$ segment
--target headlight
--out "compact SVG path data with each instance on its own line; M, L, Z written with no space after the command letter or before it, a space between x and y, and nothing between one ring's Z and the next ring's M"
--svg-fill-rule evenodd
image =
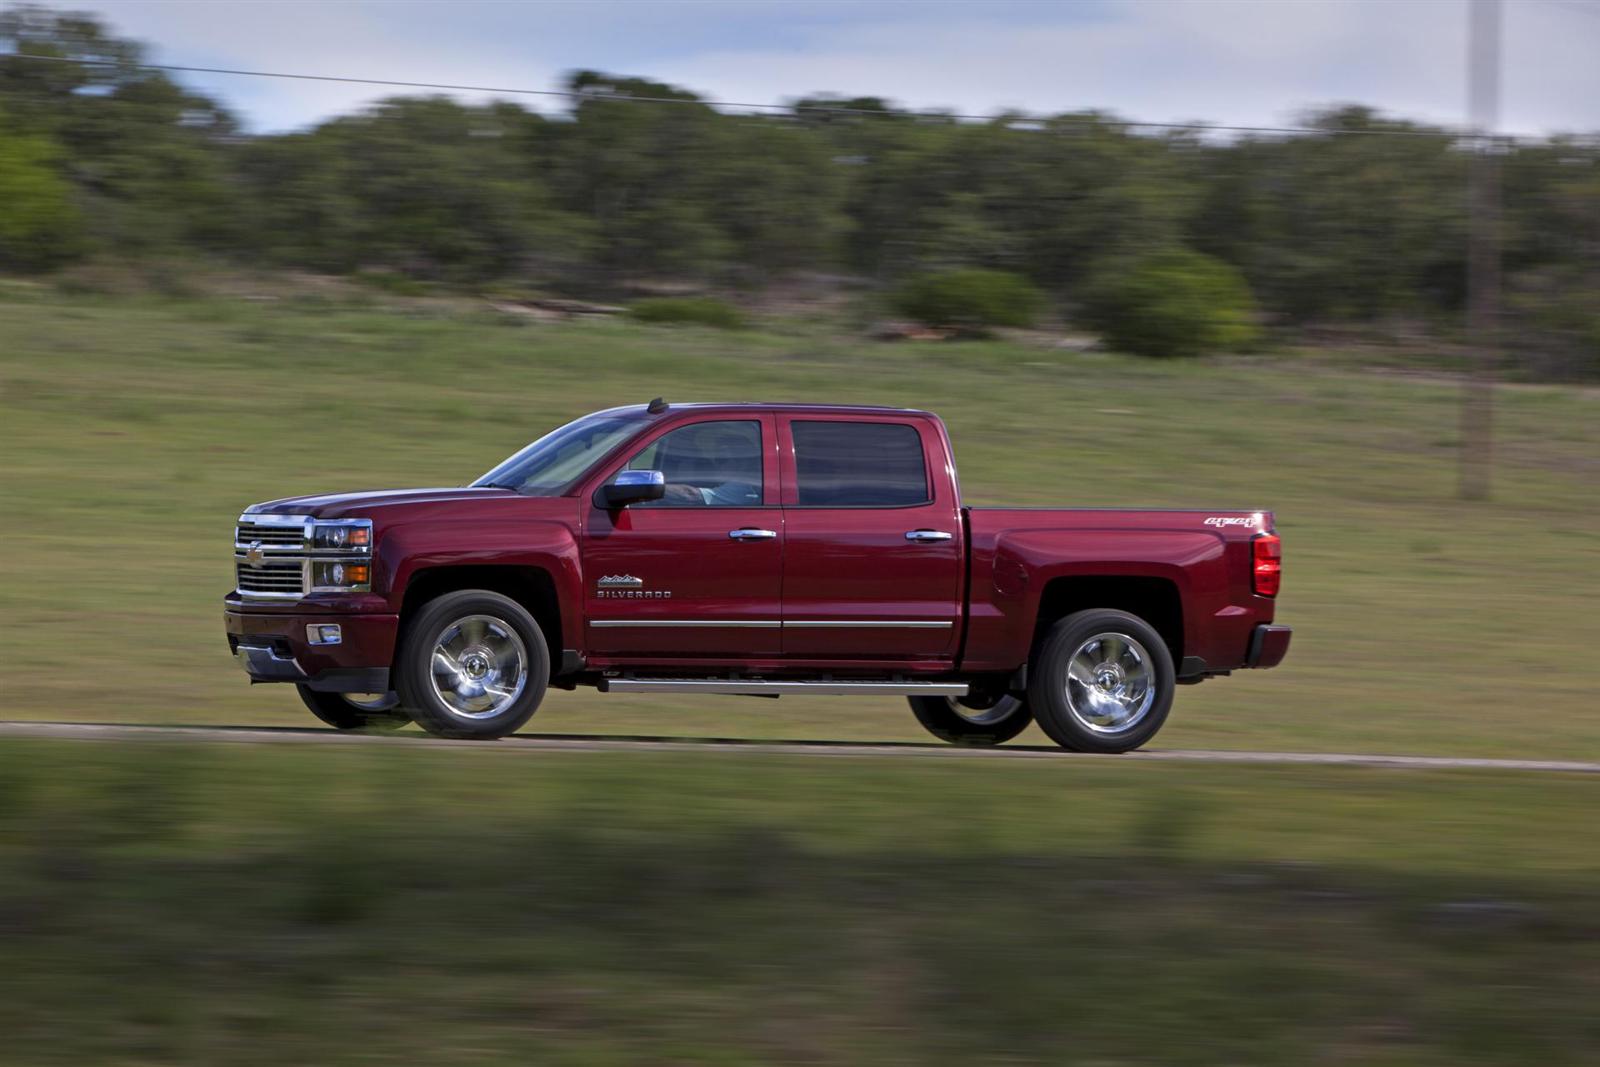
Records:
M311 533L311 592L365 592L370 590L373 530L371 519L314 522Z
M370 552L371 542L371 520L348 520L336 523L318 523L313 526L312 544L314 549L350 550Z
M371 566L367 563L318 561L313 563L313 583L314 591L324 592L341 591L365 591L370 589Z

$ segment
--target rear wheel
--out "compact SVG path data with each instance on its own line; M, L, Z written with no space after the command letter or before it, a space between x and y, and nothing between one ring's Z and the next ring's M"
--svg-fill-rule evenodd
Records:
M539 706L549 681L550 665L548 649L538 624L522 605L502 595L484 590L466 590L444 595L424 605L407 626L396 665L396 685L402 701L418 724L434 735L454 738L488 740L506 736L524 725Z
M1051 627L1030 670L1029 702L1043 731L1062 747L1085 752L1118 753L1136 749L1152 738L1165 722L1174 695L1175 675L1171 654L1161 637L1147 622L1126 612L1094 608L1065 617Z
M338 730L396 730L410 724L411 718L400 705L395 693L369 694L319 692L299 683L296 688L302 701L315 716L326 724Z
M911 696L907 698L918 721L933 735L953 744L984 746L1000 744L1013 738L1026 729L1032 719L1027 703L1013 695L1002 693L975 693L961 697Z

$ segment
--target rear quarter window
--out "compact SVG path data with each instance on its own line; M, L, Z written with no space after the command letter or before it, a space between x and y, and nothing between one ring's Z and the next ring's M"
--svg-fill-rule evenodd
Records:
M825 421L796 421L790 424L795 453L798 505L818 507L905 507L931 502L922 438L915 426L900 423Z

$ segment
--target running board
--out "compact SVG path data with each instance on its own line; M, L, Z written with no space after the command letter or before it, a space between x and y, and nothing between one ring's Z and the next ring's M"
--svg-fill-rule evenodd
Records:
M802 695L908 695L963 696L969 691L967 683L949 682L888 681L799 681L747 679L609 678L600 681L600 690L608 692L651 693L687 693L698 692L757 696Z

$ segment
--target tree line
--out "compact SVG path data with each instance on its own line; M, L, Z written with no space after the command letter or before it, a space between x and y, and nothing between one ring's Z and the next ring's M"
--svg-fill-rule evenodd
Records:
M770 115L726 114L679 87L585 71L569 76L569 106L549 115L504 102L471 106L440 96L400 96L299 132L248 136L222 104L140 64L143 51L90 16L16 6L0 13L0 52L53 57L53 63L0 54L0 270L47 271L88 257L196 255L332 273L374 270L463 285L512 278L576 293L616 293L636 279L673 279L727 287L759 286L802 272L843 273L891 286L925 273L977 267L1021 274L1069 317L1109 283L1150 259L1220 268L1246 292L1255 318L1283 328L1404 321L1448 332L1458 320L1465 293L1468 146L1453 132L1346 106L1305 116L1306 134L1218 137L1180 129L1152 133L1102 113L1001 114L980 122L899 110L878 98L813 97ZM1592 297L1600 277L1600 141L1591 136L1520 140L1500 148L1507 313L1531 355L1560 353L1568 366L1600 371L1600 314ZM668 99L674 103L626 102L628 95Z

